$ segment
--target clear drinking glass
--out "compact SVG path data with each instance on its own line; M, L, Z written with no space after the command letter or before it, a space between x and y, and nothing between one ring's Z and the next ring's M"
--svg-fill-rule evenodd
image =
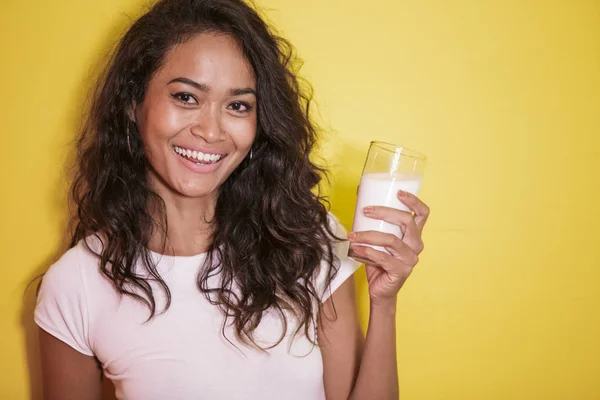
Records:
M363 212L364 207L371 206L385 206L399 209L405 211L411 210L398 199L397 192L401 190L417 195L419 191L423 177L424 169L426 162L426 157L418 152L393 144L373 140L370 145L366 161L363 170L357 195L357 200L352 229L355 232L373 230L393 234L402 239L402 232L399 226L365 216ZM365 263L371 263L371 261L357 255L350 249L347 255L357 261ZM364 244L381 251L387 252L386 248Z

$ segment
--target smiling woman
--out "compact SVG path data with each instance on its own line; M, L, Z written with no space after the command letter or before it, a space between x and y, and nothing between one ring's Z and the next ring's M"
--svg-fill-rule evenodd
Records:
M359 327L351 275L359 265L346 257L348 244L342 227L326 208L324 199L313 191L325 172L309 160L318 135L309 117L310 96L302 92L292 68L291 45L274 35L253 9L240 0L162 0L135 22L124 36L94 94L89 116L78 143L78 171L71 190L78 211L70 249L44 276L34 320L43 329L40 338L45 399L98 399L101 391L101 375L113 381L118 399L385 399L398 397L394 322L396 295L414 266L422 246L421 233L429 209L416 197L399 192L399 198L420 217L417 225L412 213L376 206L368 216L402 226L404 242L392 235L370 232L347 235L354 242L384 246L390 251L368 254L378 265L368 265L371 302L371 317L365 344Z
M198 35L172 49L161 67L153 76L148 85L143 101L136 106L134 119L151 166L150 183L163 200L172 190L175 197L203 198L207 203L202 208L206 211L213 209L218 189L248 154L256 135L257 124L256 101L256 84L252 67L245 57L235 38L224 34L207 33Z

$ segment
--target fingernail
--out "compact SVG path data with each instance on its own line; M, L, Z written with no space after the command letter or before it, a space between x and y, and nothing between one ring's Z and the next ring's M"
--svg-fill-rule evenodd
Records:
M353 252L357 254L362 254L362 251L361 246L353 246L351 247Z
M356 238L356 233L352 232L350 232L347 234L347 238L350 240L352 240Z
M374 211L373 207L369 206L368 207L364 207L363 209L363 213L365 214L369 214L373 212Z
M404 197L408 194L404 191L400 190L398 192L398 196L400 197Z

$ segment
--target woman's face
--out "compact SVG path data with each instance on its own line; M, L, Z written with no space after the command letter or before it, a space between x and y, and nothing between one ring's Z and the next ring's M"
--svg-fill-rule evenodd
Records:
M162 66L151 78L143 102L136 106L135 118L151 168L150 175L151 183L159 193L166 189L177 195L197 198L216 194L219 187L248 154L256 134L257 120L256 84L253 70L236 41L230 36L215 34L201 34L184 43L176 46L167 55Z

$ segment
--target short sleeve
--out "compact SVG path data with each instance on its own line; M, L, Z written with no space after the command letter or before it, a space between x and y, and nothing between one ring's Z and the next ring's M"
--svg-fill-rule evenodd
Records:
M79 263L78 246L66 252L56 263L51 266L43 278L38 297L34 317L36 324L42 329L73 348L79 352L89 356L94 356L88 340L89 328L89 318L87 304L86 289Z
M325 286L326 281L330 267L324 262L317 278L317 287L322 294L321 298L323 302L327 300L347 279L351 277L361 264L358 262L348 257L349 242L345 240L340 242L334 242L334 250L338 260L336 264L337 272L329 286ZM329 213L329 222L335 235L339 238L346 238L347 232L344 227L334 215Z

